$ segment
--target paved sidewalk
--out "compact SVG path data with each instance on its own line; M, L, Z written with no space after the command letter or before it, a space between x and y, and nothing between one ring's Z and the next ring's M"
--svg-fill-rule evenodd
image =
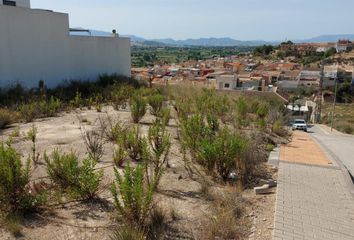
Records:
M310 166L280 162L279 168L275 219L274 240L303 239L310 240L314 239L323 240L354 240L354 200L351 194L349 193L341 170L326 167Z
M292 157L292 161L280 161L279 166L277 194L275 216L275 220L273 240L293 240L297 239L310 240L354 240L354 199L349 190L347 180L344 175L341 168L329 165L326 161L319 161L316 157L318 153L319 147L316 142L312 142L312 147L316 148L310 159L306 155L311 154L311 147L302 152L302 146L297 146L296 156L291 154L286 157ZM300 135L304 143L309 142L311 138L307 135ZM323 158L324 151L318 156Z
M321 148L319 144L318 144L312 139L311 139L307 133L300 131L294 131L293 134L291 143L281 146L280 155L280 160L285 161L297 163L312 164L329 166L327 165L332 165L331 161Z

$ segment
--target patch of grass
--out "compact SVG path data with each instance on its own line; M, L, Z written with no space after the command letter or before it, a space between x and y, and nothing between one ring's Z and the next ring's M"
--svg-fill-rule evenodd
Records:
M128 225L123 225L119 227L115 230L115 231L111 237L111 240L146 240L144 231L138 229L138 228Z
M337 104L335 112L334 121L334 128L344 133L350 134L354 134L354 105L353 103L351 104ZM331 126L332 118L332 105L330 104L325 104L323 108L323 112L322 121L325 125Z
M275 146L272 144L267 144L266 147L266 151L271 152L274 150Z
M212 217L207 219L204 225L202 233L202 239L243 239L248 236L251 224L246 216L245 211L245 201L235 191L230 193L219 193L215 195L214 208L214 213Z

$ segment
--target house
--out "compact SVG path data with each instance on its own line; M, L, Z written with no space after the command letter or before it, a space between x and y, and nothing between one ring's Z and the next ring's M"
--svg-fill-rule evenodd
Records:
M3 88L19 83L29 88L38 86L38 81L43 80L47 87L54 87L60 84L65 80L95 80L102 74L115 74L127 76L131 76L131 66L130 39L121 37L114 31L111 36L104 37L84 36L70 36L69 19L68 14L55 12L46 10L31 9L30 0L0 0L0 87Z
M315 87L319 87L320 84L321 74L319 70L305 70L301 71L298 78L299 84L300 86Z
M331 49L334 48L335 48L336 44L334 43L318 43L317 46L316 52L318 53L322 53L326 52Z
M334 87L335 85L335 83L338 78L338 70L339 66L337 65L330 65L328 66L324 66L323 84L323 86L324 88L329 87Z
M237 88L238 79L236 75L220 75L216 76L216 86L218 90L233 90Z
M224 64L225 70L226 70L233 73L238 73L243 70L245 66L240 62L234 62L230 63L226 63Z
M351 50L351 46L352 46L351 42L348 40L339 40L336 44L336 46L335 47L338 53L341 52L345 52Z

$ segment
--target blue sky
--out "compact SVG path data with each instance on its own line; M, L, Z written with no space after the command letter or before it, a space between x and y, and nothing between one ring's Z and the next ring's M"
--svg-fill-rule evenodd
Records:
M158 38L169 38L180 39L206 37L230 37L241 40L276 40L309 38L324 34L341 34L354 33L354 0L60 0L52 1L44 0L31 0L32 8L41 8L70 13L70 27L80 27L108 31L115 29L122 34L132 34L151 39Z

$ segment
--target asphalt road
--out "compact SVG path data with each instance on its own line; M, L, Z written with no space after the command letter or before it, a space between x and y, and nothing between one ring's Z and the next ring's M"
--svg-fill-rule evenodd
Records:
M330 129L314 125L309 130L309 134L317 140L332 156L337 162L340 161L348 170L353 177L354 175L354 136L352 135L343 134L336 132L331 132Z

